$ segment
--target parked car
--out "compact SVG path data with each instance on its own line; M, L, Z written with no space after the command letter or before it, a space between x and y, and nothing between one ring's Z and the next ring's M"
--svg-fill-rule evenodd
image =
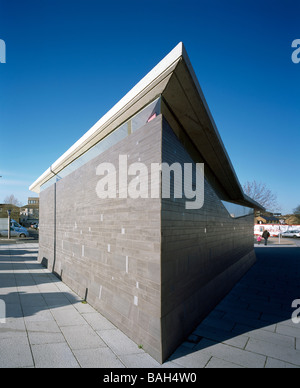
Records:
M16 222L14 221L15 222L11 222L10 233L11 237L19 237L23 238L25 237L29 237L29 234L26 228L23 227ZM8 230L0 230L0 236L4 237L8 237Z
M296 238L300 238L300 231L298 230L289 230L291 231L287 231L281 234L283 235L280 236L285 237Z
M272 238L273 237L279 237L279 233L281 236L282 232L277 230L278 231L274 231L270 232Z

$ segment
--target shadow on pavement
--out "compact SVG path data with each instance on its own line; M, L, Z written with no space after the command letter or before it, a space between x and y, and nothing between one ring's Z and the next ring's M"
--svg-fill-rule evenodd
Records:
M190 355L200 350L204 351L219 343L231 345L242 350L246 343L237 344L236 341L241 341L248 336L249 332L254 333L258 341L262 334L265 341L274 336L281 337L274 331L279 323L282 331L281 341L294 339L283 332L296 331L295 337L300 337L300 325L292 324L291 317L293 312L292 303L295 299L300 299L300 247L260 247L255 249L257 257L257 262L195 330L191 336L178 348L168 360L176 362L177 358ZM44 310L72 305L81 301L69 293L52 290L51 283L55 284L53 273L44 270L43 266L33 257L25 257L20 255L36 253L36 249L31 250L21 249L11 249L7 254L6 250L0 250L0 289L6 289L0 297L6 302L8 318L29 317L41 314L50 314ZM21 292L16 292L16 287L40 286L40 291L36 293L28 288L29 293ZM44 287L45 292L41 291Z
M20 292L12 292L5 295L4 296L0 295L0 299L4 300L6 304L6 318L18 318L44 315L40 313L46 312L49 314L49 309L53 309L61 307L65 307L73 305L80 302L80 300L69 293L53 292L32 293Z
M56 287L55 283L60 281L51 272L47 271L37 260L36 256L38 252L36 248L28 249L14 247L11 249L0 249L0 300L5 301L6 311L6 318L18 318L38 315L43 312L46 314L46 310L50 308L55 308L73 305L81 300L69 292L62 292ZM42 287L34 288L38 286Z
M21 256L29 254L32 255L36 255L38 254L38 250L35 249L35 248L27 250L26 251L23 247L21 248L5 249L1 249L0 252L0 262L1 264L1 259L3 260L2 256L10 256L11 254L12 258L10 259L14 260L18 259L18 256ZM23 256L23 260L36 260L36 258L24 258ZM6 260L8 259L3 259Z
M208 349L209 347L219 343L233 343L236 337L259 329L263 329L264 340L274 339L276 325L282 323L283 333L298 330L298 337L300 333L300 324L296 325L292 322L291 317L293 312L292 303L295 299L300 299L300 247L274 248L263 247L255 249L257 257L257 262L222 301L215 308L209 315L196 329L183 345L178 348L168 360L176 362L176 358L191 354L196 351ZM254 332L258 339L262 332Z

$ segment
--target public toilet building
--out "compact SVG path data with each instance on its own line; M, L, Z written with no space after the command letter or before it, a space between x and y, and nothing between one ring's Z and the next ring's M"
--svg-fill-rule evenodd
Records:
M255 262L253 238L254 208L261 207L244 194L212 117L184 47L181 42L123 98L31 185L30 190L40 194L39 259L52 271L61 277L64 282L134 341L157 360L162 363L216 305ZM178 171L184 174L186 165L194 167L189 190L185 190L185 176L176 175ZM170 165L169 180L162 179L163 172L156 169L156 180L151 174L153 166ZM166 187L171 191L169 197L164 194Z

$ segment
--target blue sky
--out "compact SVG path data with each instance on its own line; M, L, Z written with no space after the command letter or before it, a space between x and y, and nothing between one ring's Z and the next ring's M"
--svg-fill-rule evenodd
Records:
M294 64L291 59L293 41L300 38L300 1L182 0L125 1L73 0L0 0L0 38L6 42L6 64L0 64L0 176L0 203L8 194L13 194L25 204L28 196L35 195L28 190L29 185L34 181L118 101L179 42L183 41L219 131L241 184L254 180L265 183L277 196L283 213L288 213L300 203L299 155L300 133L300 64Z

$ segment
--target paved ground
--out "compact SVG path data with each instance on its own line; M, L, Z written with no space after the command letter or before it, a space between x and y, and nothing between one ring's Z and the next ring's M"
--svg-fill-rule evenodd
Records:
M267 244L269 246L291 246L291 245L300 247L300 238L296 238L270 237ZM255 237L254 244L255 242L255 246L260 246L264 245L264 241L263 239L259 245L258 245Z
M292 323L291 316L294 309L290 308L294 299L300 299L300 248L295 246L284 247L256 247L258 262L206 319L162 366L141 349L88 304L81 303L81 299L53 275L36 262L38 243L17 243L6 245L0 245L0 367L73 367L140 368L215 368L220 367L227 368L252 367L257 368L300 367L300 324ZM1 315L4 305L4 300L6 309L6 322L1 324Z

